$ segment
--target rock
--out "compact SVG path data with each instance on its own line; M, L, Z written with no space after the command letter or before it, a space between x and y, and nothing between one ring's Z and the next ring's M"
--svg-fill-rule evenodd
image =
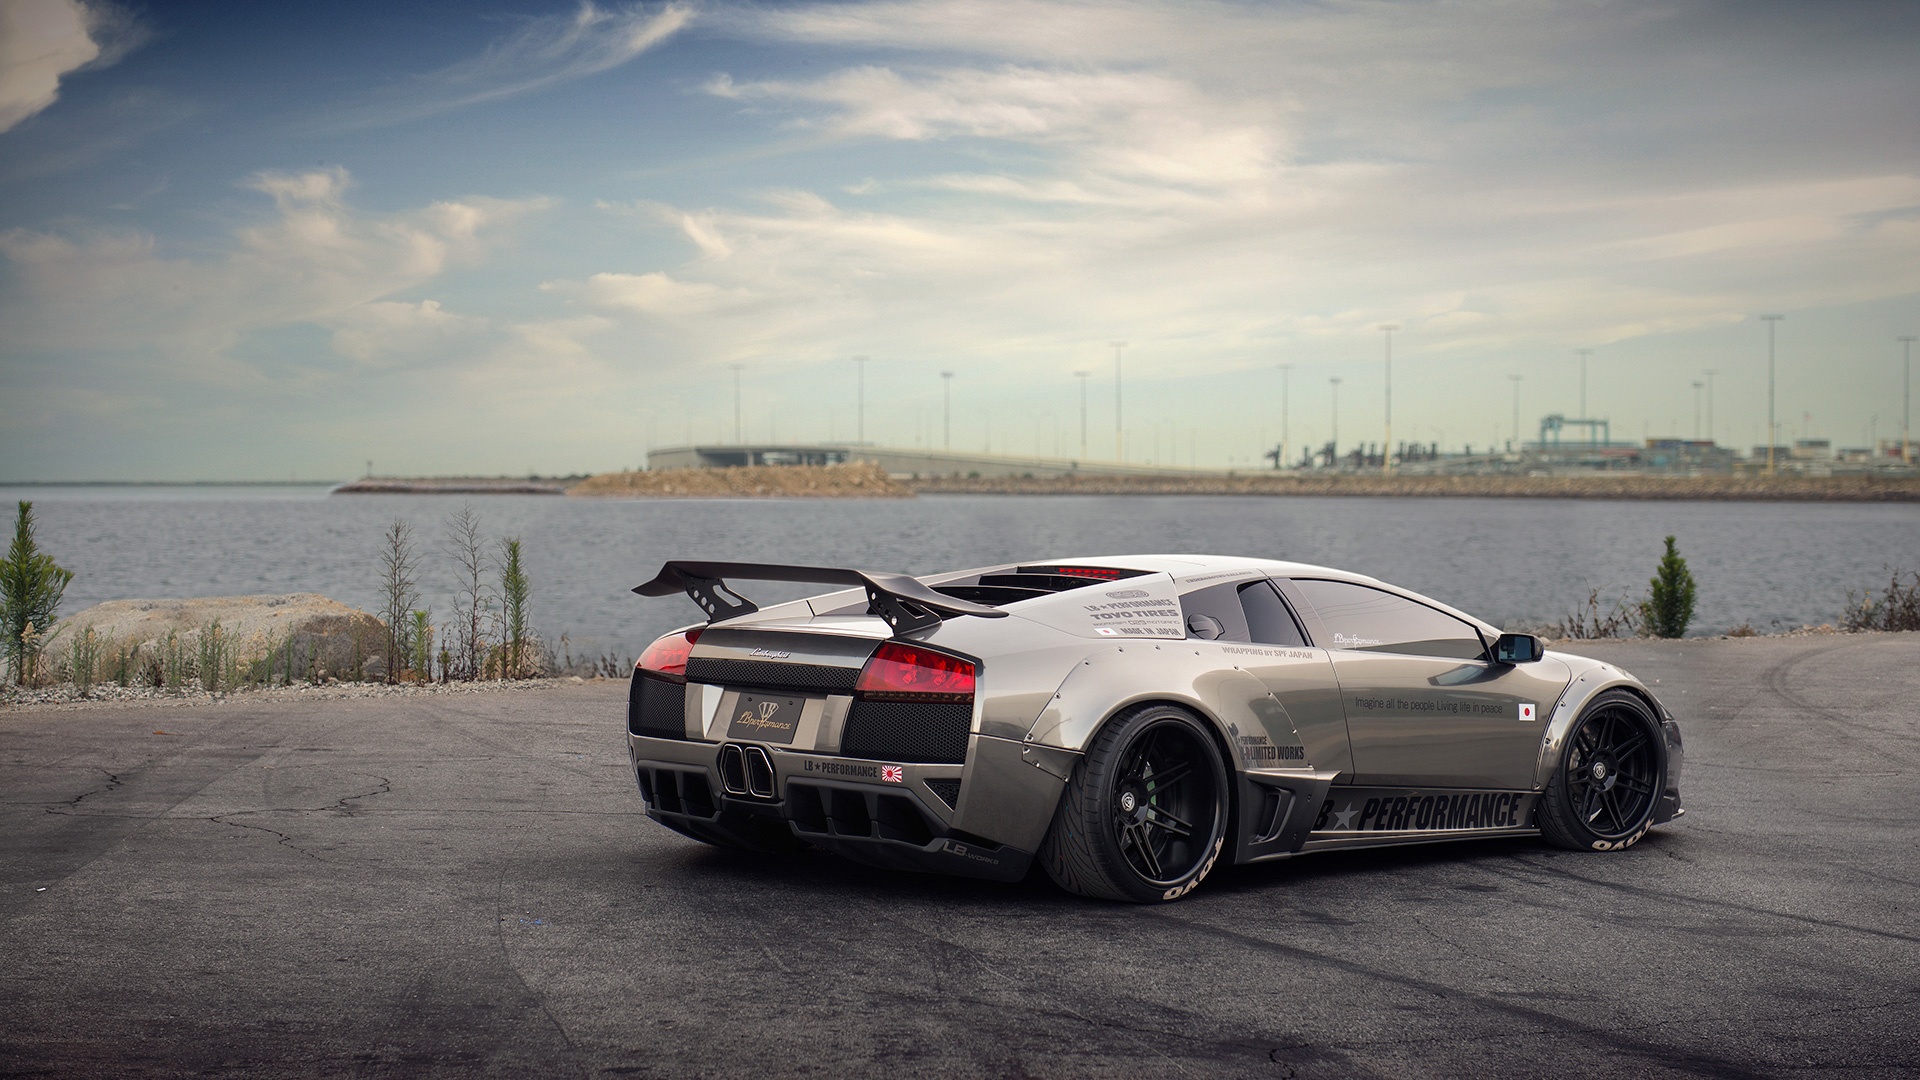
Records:
M274 671L307 678L321 671L364 674L368 661L385 653L386 625L378 618L315 593L178 599L145 599L106 601L61 620L47 653L57 663L63 662L78 637L91 627L104 656L137 649L144 664L156 660L170 635L189 656L197 656L203 634L216 620L235 660L259 661L272 649Z

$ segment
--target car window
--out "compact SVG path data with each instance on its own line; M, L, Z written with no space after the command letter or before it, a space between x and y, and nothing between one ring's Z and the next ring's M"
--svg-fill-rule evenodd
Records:
M1305 638L1291 612L1269 581L1261 580L1239 586L1238 597L1248 628L1250 640L1256 643L1290 646L1305 646Z
M1248 621L1237 595L1237 583L1230 582L1193 591L1182 596L1181 603L1188 637L1208 640L1249 641Z
M1485 647L1477 631L1464 621L1414 601L1377 589L1352 583L1295 578L1296 585L1312 605L1326 632L1318 643L1326 648L1387 652L1460 659L1484 659Z

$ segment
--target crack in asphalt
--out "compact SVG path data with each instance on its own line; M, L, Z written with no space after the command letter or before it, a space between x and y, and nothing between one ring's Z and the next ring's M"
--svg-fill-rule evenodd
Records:
M295 843L291 836L268 827L227 820L230 815L213 815L203 819L210 822L247 830L267 833L278 838L276 842L317 861L324 863L324 859Z
M278 843L323 863L327 862L320 856L296 843L290 835L268 827L231 820L238 817L268 814L295 814L336 813L349 817L358 816L357 809L348 804L370 797L391 792L391 780L376 774L356 774L368 776L379 783L373 790L343 797L326 806L318 807L276 808L236 810L206 817L209 822L268 833L278 838Z
M92 796L103 794L121 786L123 782L118 774L99 766L88 766L106 776L106 782L104 786L92 788L70 799L55 805L69 808L76 807L83 801ZM59 813L54 807L48 807L48 813Z

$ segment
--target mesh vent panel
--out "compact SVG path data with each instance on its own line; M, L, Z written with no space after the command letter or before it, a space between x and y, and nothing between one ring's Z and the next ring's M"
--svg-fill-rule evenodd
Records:
M685 739L685 686L637 674L630 683L629 716L629 731L633 734L651 737Z
M760 686L772 688L834 692L851 692L858 680L861 668L712 658L694 657L688 660L687 677L692 682L729 686Z
M960 790L961 781L957 779L934 779L926 781L928 788L950 808L956 808Z
M892 761L923 763L964 763L971 725L972 705L966 704L854 701L849 712L842 737L841 753L845 756Z

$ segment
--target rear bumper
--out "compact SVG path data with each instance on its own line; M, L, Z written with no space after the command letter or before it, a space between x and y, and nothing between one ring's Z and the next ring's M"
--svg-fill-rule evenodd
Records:
M965 832L955 826L962 797L973 798L963 764L899 764L761 746L772 766L771 795L729 789L728 777L721 763L722 744L628 734L629 750L638 785L652 819L687 836L714 843L753 845L755 837L781 827L806 843L867 865L1011 881L1025 877L1034 852ZM746 787L735 773L733 787Z

